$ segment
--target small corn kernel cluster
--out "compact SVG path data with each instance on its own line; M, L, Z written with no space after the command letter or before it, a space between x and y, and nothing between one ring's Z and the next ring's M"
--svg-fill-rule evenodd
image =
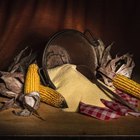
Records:
M66 103L64 97L58 92L48 87L41 85L40 80L39 74L38 73L38 69L39 69L37 65L35 64L31 64L28 69L26 76L24 88L24 93L26 94L30 94L32 92L37 92L41 95L40 96L41 101L53 106L58 107L64 107L65 104L66 106Z
M116 86L116 88L121 90L136 97L140 99L140 84L135 82L135 81L132 80L123 75L117 74L113 79L113 84L115 88Z
M35 64L31 64L28 68L28 70L26 76L24 88L24 93L27 94L31 93L32 92L38 92L39 93L40 78L38 74L38 69L39 69L37 65Z

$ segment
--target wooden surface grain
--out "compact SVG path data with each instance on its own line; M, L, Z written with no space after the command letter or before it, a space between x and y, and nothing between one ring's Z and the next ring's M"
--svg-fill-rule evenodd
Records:
M83 115L78 113L74 113L64 112L60 109L52 107L43 103L41 103L39 110L39 114L46 120L44 121L43 121L39 119L34 116L28 117L23 117L15 116L12 112L13 109L9 109L2 112L0 112L0 136L4 135L9 136L7 135L18 136L27 136L31 135L33 136L37 135L39 136L62 135L66 136L71 135L75 135L73 136L79 135L86 136L84 135L99 136L109 135L113 136L120 135L120 136L125 135L131 135L129 136L135 135L139 135L140 133L140 118L129 116L122 117L118 119L109 121L101 121L94 118Z

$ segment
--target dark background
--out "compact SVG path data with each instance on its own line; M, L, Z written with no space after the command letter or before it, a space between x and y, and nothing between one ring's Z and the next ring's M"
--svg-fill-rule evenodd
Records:
M112 49L112 54L122 54L128 52L133 53L136 64L135 70L140 71L140 47L139 43L140 25L140 4L139 0L0 0L0 69L4 69L8 66L15 55L23 48L27 45L29 45L40 50L44 47L47 41L49 36L58 31L65 28L75 29L82 32L86 29L88 29L93 33L96 38L101 38L107 46L113 42L115 43Z
M135 71L139 73L140 67L140 46L139 42L140 32L140 4L139 0L0 0L0 69L6 69L11 62L14 56L23 48L27 45L29 45L38 50L43 50L49 36L58 31L65 28L75 29L82 32L86 29L88 29L93 32L93 33L96 38L100 38L108 45L113 42L115 43L112 49L112 53L115 54L117 53L122 54L128 52L132 53L134 55L134 59L136 63ZM15 139L30 139L33 137L19 137L15 136L7 137L5 136L1 139L8 139L6 140ZM123 139L139 139L139 137L133 137L125 136L120 138ZM101 138L104 139L121 139L118 137L113 137L107 138ZM32 138L35 139L46 139L44 136ZM100 138L91 138L93 136L82 139L102 139ZM81 139L83 137L77 137L77 139ZM73 139L72 137L68 139Z

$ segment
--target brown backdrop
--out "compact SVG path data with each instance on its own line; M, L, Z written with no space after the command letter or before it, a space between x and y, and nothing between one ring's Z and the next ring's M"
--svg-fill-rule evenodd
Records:
M57 31L61 29L68 28L76 29L83 32L86 29L90 29L94 34L97 38L101 38L108 46L113 40L115 43L112 51L114 54L118 52L121 53L129 52L134 54L134 58L136 62L136 68L139 69L140 64L139 60L140 56L139 33L140 31L140 7L139 0L0 0L0 68L2 69L6 68L14 56L19 50L27 45L30 45L38 49L42 49L47 41L48 37Z

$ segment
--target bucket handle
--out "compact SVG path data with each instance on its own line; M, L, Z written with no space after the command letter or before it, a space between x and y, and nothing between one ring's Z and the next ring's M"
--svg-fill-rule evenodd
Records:
M56 87L55 86L51 81L47 73L46 75L43 69L44 68L39 68L38 72L40 76L41 80L43 84L43 85L48 86L54 89L55 91Z
M86 29L83 34L85 35L88 40L93 46L97 47L99 44L98 40L93 36L92 32L88 29Z

